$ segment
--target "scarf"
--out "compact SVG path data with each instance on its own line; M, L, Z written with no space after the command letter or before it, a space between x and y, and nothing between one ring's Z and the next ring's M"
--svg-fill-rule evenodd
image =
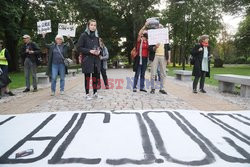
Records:
M209 43L207 42L202 42L202 44L201 42L202 46L207 47L209 46Z

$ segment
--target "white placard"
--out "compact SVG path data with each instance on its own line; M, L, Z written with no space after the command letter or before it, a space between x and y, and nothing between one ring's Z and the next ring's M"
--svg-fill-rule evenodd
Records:
M76 30L76 26L74 25L72 25L60 23L58 25L58 34L65 36L68 36L75 37Z
M170 43L169 42L169 36L168 29L166 28L162 28L164 29L152 29L148 30L148 39L149 45L155 45L159 43L164 44Z
M41 21L37 22L37 26L38 34L40 34L52 32L51 27L51 20L43 20L45 21Z

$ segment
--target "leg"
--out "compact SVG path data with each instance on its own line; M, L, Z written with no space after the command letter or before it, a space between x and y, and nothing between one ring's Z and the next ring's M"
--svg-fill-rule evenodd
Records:
M89 73L85 73L85 89L87 96L89 94L90 80L90 78L91 74Z
M63 64L59 64L59 68L60 80L60 91L63 92L64 91L65 83L65 65Z
M94 94L97 93L97 88L98 80L98 76L100 76L100 72L99 74L96 66L94 69L93 78L92 76L93 86Z
M138 65L137 68L136 73L135 71L134 82L133 89L137 89L137 86L139 75L140 74L142 65Z
M102 66L101 71L102 77L104 81L105 86L108 86L108 80L106 72L106 68L105 70Z
M36 63L32 63L31 61L31 66L32 80L34 90L38 89L37 88L37 79L36 75L37 71L37 67Z
M140 89L143 90L145 89L145 83L144 85L145 79L145 74L147 66L147 59L143 58L142 63L142 65L140 77Z
M160 58L160 79L161 85L160 86L160 90L165 90L166 88L164 87L166 87L165 83L166 85L166 75L167 77L166 72L166 64L165 57L164 56Z
M197 87L198 83L200 77L196 76L195 77L195 78L193 82L193 90L196 91L197 91Z
M30 62L29 64L30 60L26 58L24 64L24 69L26 84L26 89L30 89Z
M52 69L51 84L51 91L54 93L56 90L56 82L59 69L59 65L55 64L52 64Z
M202 71L201 73L200 86L200 90L204 90L204 86L205 82L206 72Z
M151 65L151 89L154 90L155 88L155 76L158 64L158 56L155 56L154 60Z

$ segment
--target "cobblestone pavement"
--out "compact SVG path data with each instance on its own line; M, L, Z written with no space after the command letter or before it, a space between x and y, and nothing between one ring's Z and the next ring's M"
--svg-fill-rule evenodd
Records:
M149 85L147 82L148 91L147 93L141 92L132 93L132 78L134 74L131 69L109 69L107 73L113 84L112 88L108 90L102 89L98 91L99 95L103 96L103 99L95 99L88 101L85 98L83 80L83 74L79 74L74 77L67 77L66 82L65 95L56 94L55 98L50 96L50 85L46 85L40 88L38 92L25 94L21 92L21 89L13 91L18 95L15 97L5 97L0 100L0 114L14 114L32 112L46 112L69 111L76 111L83 110L81 111L104 110L130 110L169 109L176 110L180 109L189 110L215 111L245 110L250 108L249 103L249 99L238 97L240 96L223 94L218 93L217 89L213 87L207 87L208 93L206 94L193 94L191 90L192 82L184 82L178 81L171 77L167 77L167 87L168 95L162 95L157 91L153 95L149 93ZM149 73L147 73L146 78L148 79ZM56 89L59 89L58 84Z

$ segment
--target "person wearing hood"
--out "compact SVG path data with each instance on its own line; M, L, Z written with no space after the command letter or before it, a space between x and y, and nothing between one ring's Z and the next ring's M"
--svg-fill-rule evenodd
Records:
M199 37L199 44L196 44L194 48L192 50L192 54L194 58L194 63L192 75L196 77L195 78L193 82L193 93L198 93L197 90L197 86L200 79L200 87L199 91L202 93L206 93L205 89L204 91L205 77L210 77L210 57L211 59L209 41L209 36L207 35L203 35Z
M94 95L92 96L95 98L103 98L97 94L98 79L100 74L101 66L101 62L100 58L101 52L99 38L97 30L97 21L92 19L88 21L88 22L86 30L81 35L78 41L77 45L77 49L80 54L83 55L82 62L82 71L85 75L85 83L86 99L91 101L92 97L89 92L90 88L90 84L91 76L92 74L92 79L93 91Z
M69 37L68 36L69 41L68 43L64 43L64 39L62 35L57 35L55 38L55 43L50 44L46 44L45 38L46 34L42 34L44 39L43 44L43 46L47 48L49 50L48 67L46 72L46 76L47 75L51 77L51 96L55 96L56 88L56 82L58 74L60 75L60 94L63 95L64 95L65 79L66 68L64 63L64 59L69 57L68 55L68 51L73 49L74 45L72 39Z

